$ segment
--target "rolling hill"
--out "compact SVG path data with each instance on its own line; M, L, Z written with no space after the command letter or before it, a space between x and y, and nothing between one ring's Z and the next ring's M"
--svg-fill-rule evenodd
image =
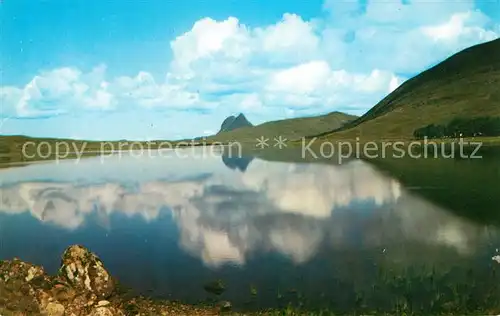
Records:
M326 138L347 139L354 139L358 137L365 139L413 138L415 131L431 124L445 126L454 120L470 120L476 118L500 118L500 39L470 47L454 55L407 81L386 97L365 114L357 119L335 130L318 135ZM495 130L500 133L500 126ZM500 121L496 119L495 125Z
M218 141L225 142L230 141L249 142L253 142L258 138L263 137L267 138L282 137L290 140L322 133L338 128L358 117L340 112L333 112L321 116L307 117L271 121L255 126L247 126L241 127L231 130L224 130L213 136L207 137L207 141Z

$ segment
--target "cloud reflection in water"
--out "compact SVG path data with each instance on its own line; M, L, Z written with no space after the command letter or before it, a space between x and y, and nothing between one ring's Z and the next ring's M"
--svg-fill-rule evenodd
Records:
M356 161L337 166L279 163L254 159L244 172L225 168L221 162L202 164L189 159L174 162L178 171L163 172L163 168L173 160L166 161L164 165L157 161L149 167L150 175L133 180L124 165L114 166L105 179L97 177L104 166L91 159L82 161L80 165L94 164L93 168L83 168L95 172L95 181L87 173L87 181L77 181L51 174L49 165L37 165L11 170L10 179L16 179L16 170L37 169L35 174L43 175L46 167L46 177L31 179L26 175L21 182L9 181L0 188L0 212L11 214L29 212L43 223L49 223L70 230L78 230L96 211L100 218L108 218L115 212L131 218L139 217L148 222L157 221L162 210L168 210L180 231L179 244L186 251L199 258L207 265L214 267L227 263L243 265L252 253L277 252L286 256L298 264L308 261L316 254L324 243L337 249L359 247L365 249L381 249L395 243L414 242L433 247L451 247L463 256L473 252L475 242L484 235L482 228L457 217L408 192L396 181L380 173L367 163ZM76 174L80 167L72 166Z

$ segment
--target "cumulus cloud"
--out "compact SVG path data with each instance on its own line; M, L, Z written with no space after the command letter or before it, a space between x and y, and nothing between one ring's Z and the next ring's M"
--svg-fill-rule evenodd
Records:
M15 113L22 117L27 117L45 115L56 115L70 112L80 107L89 108L109 108L113 106L113 95L107 90L108 84L102 77L104 66L98 66L88 73L82 73L79 69L68 67L55 69L50 71L43 72L35 77L22 88L10 87L3 87L2 97L6 104L11 106L15 109ZM10 109L6 109L8 114Z
M470 11L462 13L457 13L451 16L448 21L441 24L431 26L423 27L422 32L435 41L450 45L468 45L480 42L490 41L498 37L498 33L493 30L489 30L485 29L480 26L485 24L489 21L486 16L480 12L475 12Z
M358 70L363 70L375 67L396 73L415 74L453 54L469 46L498 38L498 21L494 21L482 12L475 9L475 4L473 0L439 2L422 0L400 1L369 1L364 5L359 1L343 1L327 0L324 7L326 11L330 13L331 19L325 28L323 36L329 40L325 42L325 50L331 55L337 54L338 58L333 61L337 67L345 67ZM438 40L446 37L450 37L448 41ZM347 10L348 14L339 14Z
M125 104L130 103L145 107L167 107L171 109L189 109L209 106L209 103L201 99L198 93L187 91L180 85L170 84L166 82L158 84L150 73L144 72L140 72L136 77L129 77L123 76L116 78L111 87L117 97Z
M344 70L332 70L327 62L323 61L313 61L279 71L272 75L265 89L264 97L270 104L274 100L278 101L281 106L295 107L314 106L316 109L321 108L334 108L340 105L345 109L351 108L361 107L366 104L366 100L372 98L374 94L383 95L397 87L402 80L390 72L383 71L376 69L367 74L350 73Z
M318 113L336 109L341 106L345 109L357 110L363 108L384 96L388 92L404 80L393 73L375 68L354 73L344 69L332 69L331 60L337 56L325 54L321 43L329 39L322 32L321 24L315 21L306 21L296 14L285 14L280 22L265 27L249 28L233 17L220 21L205 19L198 21L191 30L175 39L172 43L174 57L169 77L184 83L190 88L207 94L218 93L222 105L239 110L254 112L275 108L288 109L303 109Z
M223 21L219 22L209 18L205 18L195 22L191 30L179 36L171 42L171 46L174 57L172 64L172 69L185 78L190 78L195 76L200 62L205 61L209 62L217 56L226 59L236 61L243 59L250 54L251 45L249 45L250 38L247 34L247 30L245 26L240 24L238 19L234 17L230 17Z
M305 21L299 15L286 13L283 16L282 20L273 25L262 28L256 28L255 33L256 39L260 45L262 52L271 64L300 63L320 56L320 39L318 31L319 26L311 21Z
M100 65L87 73L75 68L58 68L35 76L23 89L11 86L2 87L0 91L0 98L3 105L3 116L28 117L50 116L81 111L96 110L106 111L108 110L128 108L137 106L146 108L159 107L174 109L182 109L205 108L210 107L211 103L201 99L198 93L186 91L180 84L157 83L152 75L147 72L140 72L135 77L119 76L110 81L106 81L106 66Z

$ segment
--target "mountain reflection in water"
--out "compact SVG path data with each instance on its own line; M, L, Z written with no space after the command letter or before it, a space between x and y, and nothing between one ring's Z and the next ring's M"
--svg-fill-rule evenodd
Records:
M497 228L483 226L456 216L408 191L397 181L379 172L370 164L357 160L340 165L300 164L224 157L202 158L153 158L115 157L101 162L100 158L85 159L78 164L68 161L1 170L3 182L0 188L0 237L4 242L0 248L0 260L15 256L46 266L49 271L56 269L58 254L70 243L82 243L98 253L114 274L125 283L141 291L164 297L172 297L192 302L205 298L201 285L204 280L222 278L232 285L233 293L229 289L226 297L242 307L249 284L256 284L268 294L294 288L316 304L326 304L336 292L336 287L343 287L346 292L365 291L375 282L380 269L399 270L427 267L434 269L448 269L452 266L461 266L465 269L489 269L494 243L499 241ZM276 306L275 302L268 297L260 299L259 306Z

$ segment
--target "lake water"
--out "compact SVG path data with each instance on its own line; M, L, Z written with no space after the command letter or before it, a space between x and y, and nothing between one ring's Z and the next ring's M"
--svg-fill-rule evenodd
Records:
M0 260L15 257L44 266L49 273L56 273L63 250L71 244L82 244L100 256L108 269L125 285L142 294L194 303L215 299L215 295L207 292L203 285L221 279L227 290L216 300L228 300L239 310L296 305L311 309L324 308L339 311L367 310L398 311L409 309L416 311L472 311L478 309L500 311L500 264L491 259L500 249L498 184L500 179L498 158L470 161L429 159L425 161L368 161L354 160L341 164L272 162L257 158L200 157L191 155L140 158L124 155L120 157L87 158L77 164L73 161L51 162L0 170Z

